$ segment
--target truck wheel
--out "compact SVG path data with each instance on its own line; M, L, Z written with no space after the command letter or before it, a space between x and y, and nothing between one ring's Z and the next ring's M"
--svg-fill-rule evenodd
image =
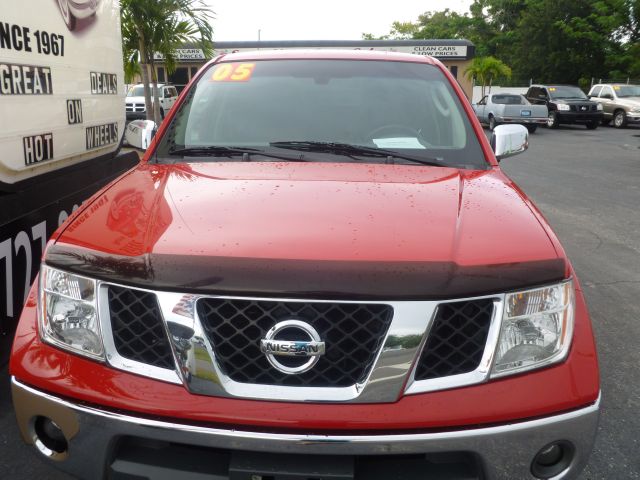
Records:
M626 127L627 123L626 113L622 110L616 110L614 113L613 122L613 126L616 128L622 128Z
M555 112L549 112L547 122L547 127L553 129L557 128L559 126L559 122L557 116Z
M68 0L58 0L58 3L63 19L69 30L74 30L76 23L76 19L70 10L68 3Z
M592 130L596 129L599 125L600 122L598 121L592 121L587 123L586 124L586 128L590 130Z
M493 116L491 116L493 115L489 116L489 130L492 131L493 131L498 124Z
M537 125L526 125L528 132L532 134L535 133L538 127Z

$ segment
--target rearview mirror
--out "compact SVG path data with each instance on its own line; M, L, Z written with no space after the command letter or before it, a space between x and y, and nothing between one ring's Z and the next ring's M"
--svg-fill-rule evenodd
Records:
M157 129L155 122L148 120L134 120L127 125L125 132L125 138L130 146L143 150L147 149Z
M499 125L494 130L490 142L497 160L500 161L505 158L513 156L526 151L528 147L528 131L523 125L515 124L509 125Z

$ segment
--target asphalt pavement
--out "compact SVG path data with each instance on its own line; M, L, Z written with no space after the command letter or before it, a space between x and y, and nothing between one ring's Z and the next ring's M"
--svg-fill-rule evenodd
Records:
M602 399L600 427L595 449L581 480L623 480L640 479L640 347L640 282L640 126L619 130L604 126L592 131L580 126L568 126L554 130L540 129L531 137L529 151L501 162L503 169L532 199L541 210L559 237L583 286L595 332L600 364Z
M640 212L640 126L619 130L604 126L592 131L578 125L552 130L540 129L531 137L529 150L521 155L504 160L501 167L524 189L542 211L560 238L583 285L594 325L599 353L603 397L601 423L595 449L581 480L640 480L640 376L638 372L640 364ZM21 442L13 415L9 393L9 383L5 366L0 372L0 478L9 480L38 479L65 480L71 478L40 462L34 453Z

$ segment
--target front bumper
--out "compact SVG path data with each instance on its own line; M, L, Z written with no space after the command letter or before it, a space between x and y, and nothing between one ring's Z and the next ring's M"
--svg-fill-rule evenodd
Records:
M542 118L528 117L496 117L499 123L511 123L527 125L533 124L540 125L544 125L547 121L546 117Z
M640 112L627 112L626 114L627 122L630 123L640 123Z
M37 417L49 417L61 428L68 442L68 448L62 453L52 452L49 456L58 468L81 478L98 479L108 475L141 474L150 478L231 478L226 474L219 476L194 476L190 472L149 464L149 457L134 459L130 456L124 460L117 457L118 444L129 439L144 439L158 445L166 443L172 451L183 447L204 451L204 458L222 458L223 452L262 452L296 458L297 455L339 457L388 455L387 460L399 455L467 453L476 458L486 480L505 479L535 479L531 472L531 463L538 450L553 442L564 441L573 446L574 456L565 470L553 479L575 479L585 465L593 446L598 422L600 398L593 404L573 411L522 422L480 428L418 433L363 435L311 435L214 428L135 416L77 404L30 387L12 377L12 390L18 423L24 439L28 444L37 444L34 423Z
M127 121L136 120L146 120L146 111L126 111L126 117Z
M576 123L587 123L596 122L600 123L603 118L603 111L593 112L583 112L561 111L556 111L556 115L558 119L559 123L569 124Z

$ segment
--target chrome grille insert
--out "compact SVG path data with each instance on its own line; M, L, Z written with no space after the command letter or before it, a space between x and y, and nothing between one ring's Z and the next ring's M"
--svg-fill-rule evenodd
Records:
M462 302L443 303L439 306L424 348L419 359L415 376L415 380L425 380L472 372L477 369L482 359L492 318L494 306L492 299L481 299Z
M162 318L156 297L153 293L116 286L109 286L108 291L108 298L113 338L116 350L122 357L161 368L174 369L174 363L170 345L166 334L164 330Z
M347 387L364 381L373 364L390 324L393 311L390 306L378 304L294 302L207 298L197 301L197 312L223 372L236 382L275 385L330 387ZM297 375L285 374L272 367L260 349L260 340L264 338L268 330L281 321L290 319L302 320L314 328L326 344L326 352L311 370Z

